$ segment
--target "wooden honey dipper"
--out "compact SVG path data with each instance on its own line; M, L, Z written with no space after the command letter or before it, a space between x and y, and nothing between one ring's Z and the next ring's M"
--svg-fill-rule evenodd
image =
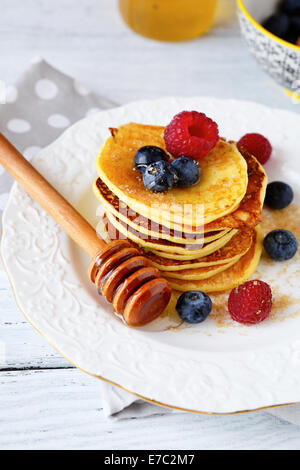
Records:
M163 279L158 270L150 266L148 259L141 255L138 249L132 247L127 240L116 240L107 244L104 240L100 239L93 228L34 168L14 147L0 132L0 162L7 171L28 193L31 197L43 207L72 239L88 254L93 258L90 264L88 272L91 280L99 291L109 303L112 303L117 313L122 314L127 324L131 326L142 326L152 321L162 314L169 302L171 294L171 289L167 280Z

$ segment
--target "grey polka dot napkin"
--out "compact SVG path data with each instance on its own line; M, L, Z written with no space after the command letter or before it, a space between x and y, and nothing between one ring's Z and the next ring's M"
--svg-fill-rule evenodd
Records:
M39 150L54 141L68 127L80 119L93 113L116 106L114 102L104 97L92 93L77 81L54 68L41 58L34 61L28 70L15 85L11 85L2 83L0 99L0 131L30 160ZM8 198L8 194L12 184L12 178L0 167L0 219Z
M116 106L114 102L104 97L92 93L74 79L55 69L44 60L40 59L34 61L28 70L15 85L11 85L0 83L0 131L30 160L39 150L52 142L68 127L80 119L93 113ZM177 413L171 410L147 403L126 392L107 383L100 382L103 409L106 416L120 419L144 417L157 414ZM0 164L0 219L8 198L9 193L13 180L3 169ZM275 409L269 412L275 416L300 425L300 405Z

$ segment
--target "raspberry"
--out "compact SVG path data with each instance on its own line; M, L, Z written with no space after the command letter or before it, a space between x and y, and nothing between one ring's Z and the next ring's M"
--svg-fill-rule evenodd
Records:
M256 158L262 165L266 163L271 156L273 150L269 140L262 135L257 133L249 133L242 137L238 143L238 148L242 147Z
M249 281L232 290L229 296L228 305L229 313L234 321L244 324L256 324L261 322L269 316L272 306L272 292L270 286L265 282L258 280Z
M216 145L219 139L218 127L216 123L205 115L205 114L194 111L190 112L184 111L174 117L170 124L165 128L164 136L167 149L175 158L183 156L198 160L207 155Z

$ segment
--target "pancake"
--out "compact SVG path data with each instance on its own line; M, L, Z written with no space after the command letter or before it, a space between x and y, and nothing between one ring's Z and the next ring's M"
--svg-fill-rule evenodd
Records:
M177 280L178 279L188 281L196 281L205 280L222 272L226 270L233 265L237 261L232 261L224 264L214 265L215 266L200 267L195 269L191 269L185 270L178 272L174 272L162 273L167 275L168 279L172 278Z
M209 236L218 238L217 231L223 231L229 228L255 227L260 222L262 209L264 201L267 183L267 177L263 168L255 158L246 151L242 149L242 154L247 164L248 182L246 193L238 208L231 213L206 225L197 227L189 225L185 223L183 228L173 223L171 228L162 224L156 224L151 220L136 212L131 209L115 195L114 195L100 178L95 181L93 189L96 196L107 209L129 225L145 234L154 232L158 238L164 238L174 242L182 240L180 237L187 238L199 239L204 236ZM133 223L138 218L138 224Z
M131 240L141 247L152 250L157 250L169 253L174 253L182 255L190 255L199 257L206 256L212 253L227 244L228 242L237 231L233 230L227 233L221 238L205 245L182 245L159 239L155 241L147 238L141 238L140 234L116 218L111 214L107 212L106 214L109 224L109 234L111 239L116 239L121 233L122 238Z
M192 254L192 252L184 255L175 253L168 253L160 251L154 250L152 252L153 254L162 258L170 260L183 261L188 261L197 259L202 258L197 254ZM203 256L205 257L217 250L212 250L212 252L206 252ZM233 237L236 232L238 231L236 231L232 234ZM209 247L209 243L208 245L205 245L205 247Z
M206 279L219 273L227 269L235 263L243 254L243 252L239 252L239 254L226 260L226 255L223 260L220 258L222 251L220 249L219 256L215 254L215 261L210 265L204 262L198 264L192 265L192 269L187 269L186 270L187 266L183 266L182 271L180 265L180 264L174 267L173 265L173 270L168 270L164 273L169 277L187 280L199 280ZM141 249L141 254L142 254L149 259L150 263L154 266L155 264L152 260L158 257L148 252ZM109 232L113 228L108 219L105 215L104 221L104 225ZM241 243L244 242L244 253L246 248L245 246L246 236L244 240L240 236L239 240ZM248 238L248 249L250 248L251 244L252 237L250 235ZM232 245L231 253L239 251L238 249L234 249ZM134 247L140 248L137 244L133 243ZM163 263L165 259L161 258L161 263ZM180 269L176 269L179 267Z
M242 148L241 152L247 164L248 180L247 190L245 195L239 206L231 213L204 226L204 232L219 230L223 230L227 228L233 228L240 229L244 227L251 227L253 228L259 224L261 220L263 207L268 179L264 169L257 159ZM185 225L185 230L193 233L197 233L203 231L203 226L193 227ZM174 230L178 229L178 228L174 223Z
M152 254L159 258L168 259L181 260L185 261L188 260L199 259L199 255L197 253L193 255L193 254L184 255L160 252L151 251L147 248L143 248L139 245L131 240L129 240L132 246L138 249L147 257ZM119 233L110 223L105 215L99 223L97 227L97 231L102 238L108 243L114 239L128 239L124 235Z
M182 228L182 222L192 227L202 226L229 214L238 207L246 192L248 183L247 168L246 162L234 143L230 143L220 140L214 148L204 158L199 161L199 166L202 171L200 180L196 185L183 188L174 188L164 193L152 193L144 186L141 174L133 169L135 152L141 147L147 145L156 145L165 149L165 144L163 136L164 128L131 123L114 130L112 137L108 138L97 158L97 171L101 179L116 196L133 210L158 223L162 223L172 229L176 223Z
M152 251L139 245L131 240L127 240L132 244L132 246L140 250L147 257L152 254L160 258L182 261L190 260L199 259L199 254L189 254L185 255L173 253L166 253L154 250ZM97 231L102 238L108 243L115 239L128 239L125 235L119 233L110 223L105 215L100 221L97 226ZM209 251L208 247L213 250L209 243L204 247L206 251ZM238 231L234 231L233 236ZM206 256L207 252L203 255Z
M178 291L185 292L183 291L198 290L205 292L220 292L231 289L240 285L250 279L256 268L260 260L263 246L263 238L259 229L257 227L255 236L250 249L245 255L241 257L239 261L224 271L204 280L196 281L189 281L181 279L173 279L168 277L167 273L164 273L164 277L169 280L171 287Z
M175 231L144 217L132 210L125 204L120 201L108 188L100 178L97 178L93 186L93 191L98 199L104 207L106 211L110 213L127 225L131 227L136 231L148 236L150 238L156 239L160 238L175 243L186 244L184 243L192 244L207 243L220 238L227 233L230 229L219 230L211 232L199 233L187 233L184 229Z
M193 270L195 269L233 262L237 262L251 247L254 235L255 233L253 228L239 231L224 247L216 251L212 254L203 258L191 260L173 260L162 257L151 252L144 252L145 256L149 259L152 265L162 271L167 271L165 272L174 271Z
M256 227L261 222L262 212L268 180L267 176L263 167L256 159L256 158L244 150L241 150L244 158L247 164L248 172L248 182L246 194L237 209L231 213L209 224L205 228L205 230L210 231L227 228L225 227L239 229L245 227Z

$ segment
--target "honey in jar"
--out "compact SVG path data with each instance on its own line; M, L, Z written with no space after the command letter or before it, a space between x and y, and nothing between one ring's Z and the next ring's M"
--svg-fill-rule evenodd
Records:
M119 0L119 6L121 14L128 26L137 33L150 38L165 41L181 41L191 39L199 36L205 33L211 26L214 18L217 2L217 0Z

